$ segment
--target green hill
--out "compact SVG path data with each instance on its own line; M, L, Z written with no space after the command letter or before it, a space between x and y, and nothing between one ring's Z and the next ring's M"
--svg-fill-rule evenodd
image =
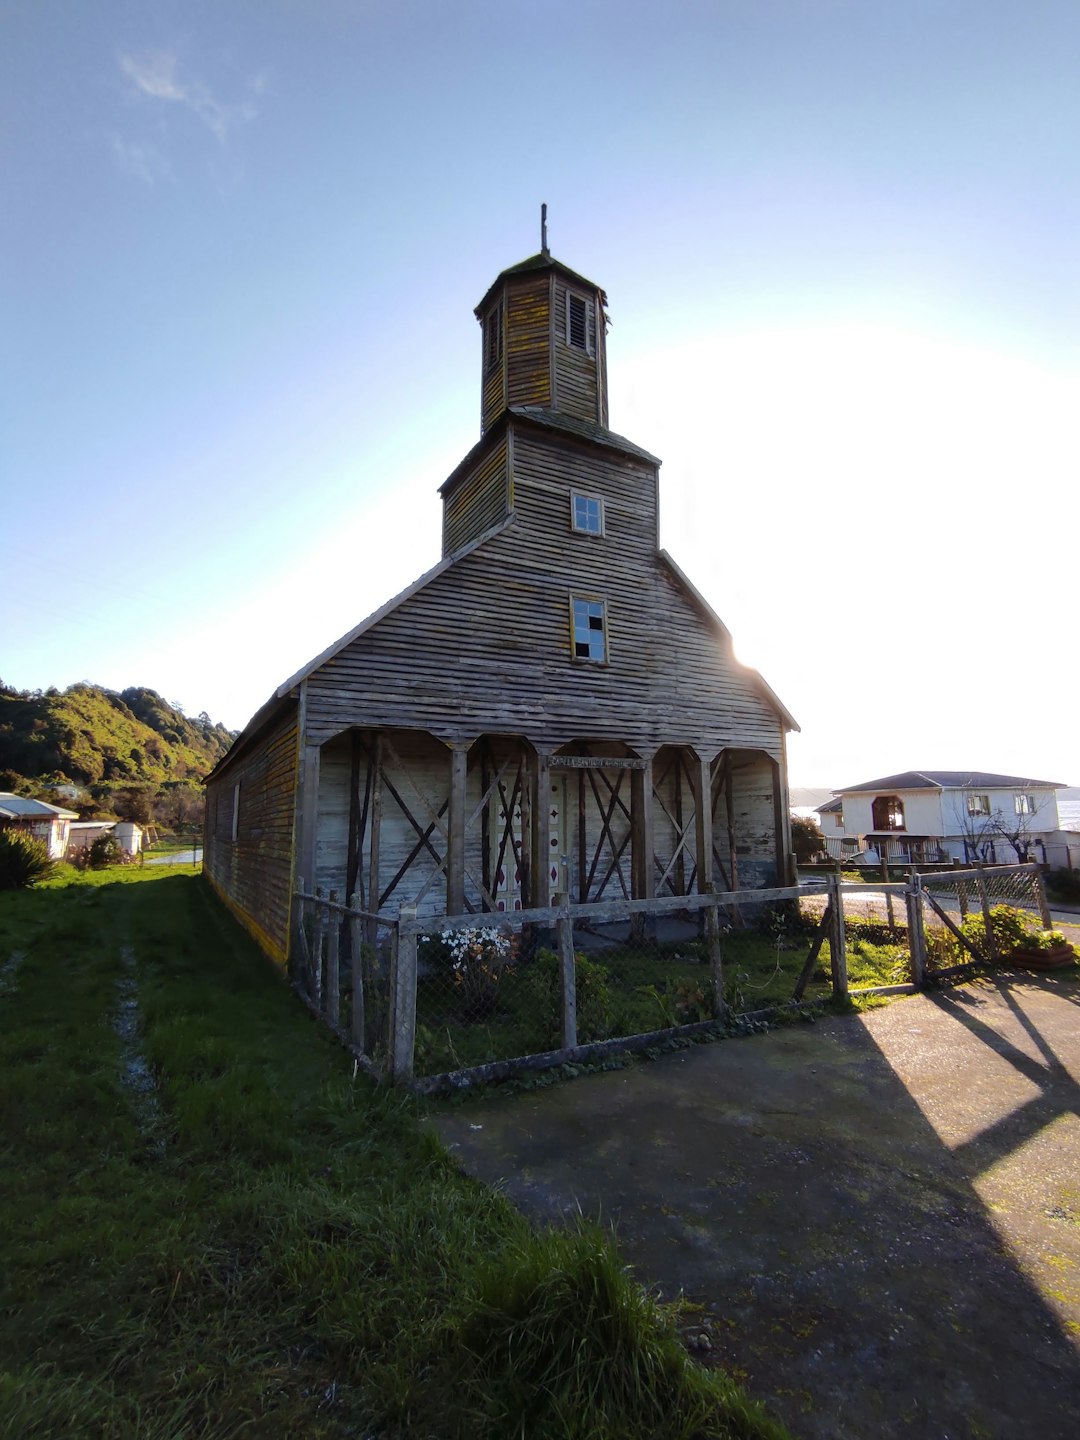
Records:
M233 742L234 734L204 714L192 719L171 705L153 690L136 686L117 692L84 682L62 691L27 692L0 685L0 789L15 789L20 778L41 785L72 783L98 789L120 786L151 786L156 788L180 781L200 782Z

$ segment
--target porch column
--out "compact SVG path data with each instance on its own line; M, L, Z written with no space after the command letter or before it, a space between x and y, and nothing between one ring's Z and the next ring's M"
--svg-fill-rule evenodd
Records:
M793 883L792 871L794 867L790 834L790 812L786 803L786 766L783 761L769 756L772 779L777 885L784 886Z
M306 893L313 894L317 881L318 798L319 794L321 746L313 744L303 744L300 761L298 806L299 816L299 838L297 876L302 879Z
M712 889L713 857L712 772L710 760L697 755L694 770L696 807L695 822L695 851L697 863L697 888L700 893L706 893Z
M468 758L468 746L460 743L452 743L450 747L449 770L449 793L446 866L447 896L446 905L447 913L453 915L463 914L465 910L465 843L466 821L466 789Z
M527 903L531 908L547 908L550 904L551 885L550 804L550 773L547 754L538 752L531 767L532 795L532 850L530 880Z
M650 755L644 769L635 769L631 772L632 890L633 898L653 898L655 894L654 837L653 759Z

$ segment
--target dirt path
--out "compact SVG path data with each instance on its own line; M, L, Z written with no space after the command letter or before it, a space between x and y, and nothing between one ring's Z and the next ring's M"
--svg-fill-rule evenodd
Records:
M700 1307L693 1331L699 1351L734 1370L806 1440L869 1440L873 1437L1073 1440L1080 1432L1080 981L1006 975L870 1012L677 1053L652 1064L444 1113L436 1123L465 1166L543 1219L582 1211L615 1223L628 1261L668 1297L682 1291Z

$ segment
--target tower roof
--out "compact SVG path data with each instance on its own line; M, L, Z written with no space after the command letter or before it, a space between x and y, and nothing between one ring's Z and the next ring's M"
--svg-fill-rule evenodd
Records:
M605 307L607 303L606 294L596 283L588 279L556 259L547 251L542 251L514 265L506 268L495 279L475 309L475 314L480 318L495 291L505 279L516 275L548 269L559 272L576 284L598 292Z

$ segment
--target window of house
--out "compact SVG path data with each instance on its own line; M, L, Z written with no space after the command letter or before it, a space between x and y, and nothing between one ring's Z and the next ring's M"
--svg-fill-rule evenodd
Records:
M571 596L573 647L574 658L602 662L606 661L606 617L604 600Z
M900 831L905 829L904 809L901 800L895 795L875 797L872 806L872 823L874 831Z
M841 809L834 812L834 824L835 828L844 829L844 818L842 809Z
M574 493L571 498L573 530L601 536L604 532L604 511L602 498Z
M238 838L239 824L240 790L240 784L238 783L233 786L232 802L231 825L231 840L235 842Z
M1031 815L1035 814L1036 807L1035 802L1035 797L1028 794L1015 794L1014 799L1015 813L1019 815Z
M985 794L968 794L966 800L967 814L973 817L990 815L990 807L989 796Z
M501 310L497 305L484 316L483 332L484 369L486 373L498 366L502 357L502 339Z
M591 355L594 350L594 319L590 305L584 297L567 292L566 336L568 345L582 350Z

